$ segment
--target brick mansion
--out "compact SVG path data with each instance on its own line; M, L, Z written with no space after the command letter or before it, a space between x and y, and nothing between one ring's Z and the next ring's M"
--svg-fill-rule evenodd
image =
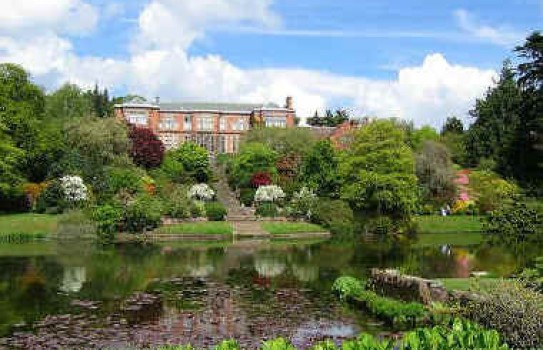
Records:
M274 104L242 104L220 103L162 103L158 101L151 103L141 100L137 100L115 105L115 117L134 125L148 127L157 134L167 149L174 148L185 142L190 141L204 147L211 153L235 153L239 150L240 139L242 135L255 126L288 128L295 126L296 112L293 106L293 101L292 97L287 97L285 105L281 106Z

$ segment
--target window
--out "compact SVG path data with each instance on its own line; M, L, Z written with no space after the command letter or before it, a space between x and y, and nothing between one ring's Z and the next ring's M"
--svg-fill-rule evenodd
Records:
M206 117L200 117L199 120L199 131L213 131L214 127L214 118L209 116L204 116Z
M162 116L159 128L165 130L174 130L178 128L178 125L175 116L171 115L164 115L166 116Z
M266 127L270 127L285 128L286 126L286 117L280 117L266 116L265 119L265 123Z
M227 122L226 118L222 117L221 119L220 117L220 129L221 131L225 131L226 129L226 120Z
M233 127L234 130L238 131L242 131L246 129L246 120L243 118L239 118L235 123Z
M170 149L178 147L179 143L179 135L172 133L165 133L160 135L160 138L164 145L166 149Z
M131 111L127 111L126 114L126 119L129 124L131 124L139 126L143 126L147 125L148 121L148 112L146 111L141 111L133 110Z
M184 130L189 131L193 130L192 129L192 116L188 115L189 116L185 116L184 123Z

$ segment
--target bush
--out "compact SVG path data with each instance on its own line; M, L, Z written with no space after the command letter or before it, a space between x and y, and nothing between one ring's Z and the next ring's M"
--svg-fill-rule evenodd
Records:
M191 205L190 206L190 213L192 218L197 218L206 216L205 210L205 206L204 202L198 201L192 201Z
M160 226L162 218L162 212L163 210L161 202L154 198L147 195L143 195L138 197L126 207L124 217L124 225L126 230L131 233L140 233L152 230Z
M258 188L261 186L266 186L271 185L272 181L270 174L265 172L256 172L251 178L250 183L254 188Z
M118 193L122 190L134 195L135 194L141 193L143 189L142 184L142 173L139 169L135 168L110 168L107 174L107 181L108 191L113 195Z
M227 213L226 209L222 203L218 202L209 202L205 204L205 209L206 215L209 221L224 221L227 214Z
M111 242L115 239L115 234L120 230L123 218L123 211L121 208L108 204L95 208L92 215L93 219L96 223L98 232L99 239L107 242Z
M346 298L358 295L363 291L365 287L363 283L359 280L353 277L347 276L341 276L335 280L332 287L332 291L338 294L338 295L342 300Z
M48 185L38 198L36 205L36 211L39 213L52 213L57 214L62 213L67 206L64 190L59 180L54 180Z
M16 187L0 187L0 212L6 212L10 213L25 212L29 211L31 208L31 201L28 200L27 197L22 188Z
M315 206L313 214L311 217L311 222L318 224L328 229L331 233L339 235L340 234L349 235L353 234L354 228L354 214L350 207L345 201L339 200L332 200L321 198L320 197Z
M490 215L485 218L484 232L488 234L494 242L515 247L522 243L530 242L535 243L539 243L543 241L543 219L536 210L530 209L523 203L516 203L510 206L508 205L503 205L497 210L493 211Z
M473 193L473 196L476 200L476 204L479 212L486 213L494 210L502 204L509 203L518 198L520 191L519 187L515 184L506 180L502 179L494 173L486 171L473 171L470 176L470 186Z
M472 301L465 307L464 314L466 317L490 329L494 329L498 331L509 345L514 348L539 348L543 347L543 296L535 291L524 287L519 282L501 281L481 291L481 298Z
M256 189L250 188L242 188L240 191L240 202L244 205L249 207L253 205L254 197L256 193Z
M265 341L262 345L261 349L264 350L297 350L292 344L283 338L276 338L276 339Z
M269 217L273 218L278 216L279 214L278 208L277 205L271 202L264 202L259 204L256 210L256 215L262 217Z
M314 192L306 187L303 187L299 192L295 192L292 199L290 203L291 212L291 216L298 218L304 218L310 219L313 213L318 200Z
M129 133L129 137L131 141L132 148L131 146L130 154L135 164L149 169L159 167L162 163L164 156L165 148L162 142L154 132L150 128L132 126Z
M186 197L187 191L187 187L178 185L169 185L161 191L161 195L163 199L165 205L164 210L164 214L170 217L180 219L185 219L191 217L191 213L190 210L191 204L190 200Z

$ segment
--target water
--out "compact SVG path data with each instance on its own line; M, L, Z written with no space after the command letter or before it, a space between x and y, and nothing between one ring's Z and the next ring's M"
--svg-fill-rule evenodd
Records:
M316 242L261 242L255 241L196 243L125 244L109 248L99 248L91 243L75 242L48 242L20 245L0 245L0 338L0 344L21 348L112 347L143 347L156 344L190 343L204 348L226 338L236 338L244 347L255 348L261 340L281 336L287 337L300 347L305 347L319 339L332 338L338 341L355 336L362 331L377 334L390 332L378 320L339 303L330 292L331 284L339 275L367 276L372 267L391 267L429 278L468 277L471 271L484 270L500 276L515 272L520 263L513 255L498 248L480 247L441 247L419 248L406 244L374 243L349 240Z

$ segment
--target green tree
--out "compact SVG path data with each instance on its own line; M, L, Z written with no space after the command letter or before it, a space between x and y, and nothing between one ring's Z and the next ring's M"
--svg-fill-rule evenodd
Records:
M424 146L427 141L439 141L439 135L437 131L433 127L429 126L423 126L418 129L413 128L407 132L407 142L410 147L416 152L422 150Z
M387 120L380 120L367 125L356 132L352 147L345 156L340 165L340 172L342 179L341 197L349 202L353 209L359 212L379 214L386 214L396 217L407 217L414 211L417 200L417 180L415 174L415 160L412 152L405 142L406 140L405 131L393 121Z
M90 99L85 94L77 85L67 83L46 98L46 113L49 119L62 119L66 120L79 119L84 117L88 117L92 115L92 107Z
M264 144L260 143L246 143L242 145L239 153L235 157L232 163L231 177L235 185L239 187L249 187L252 176L258 172L264 172L269 174L273 177L277 175L277 170L275 166L278 156L277 152L274 151Z
M300 180L311 188L315 190L317 195L322 196L337 197L339 194L339 177L337 172L338 164L338 160L334 148L329 140L321 140L315 144L315 145L304 159L301 172Z
M334 111L326 110L325 115L326 116L320 117L317 110L314 116L307 119L307 124L312 126L331 127L335 127L340 125L349 120L350 116L347 110L343 109L338 109Z
M464 133L464 126L462 122L459 118L458 118L454 116L447 118L445 123L442 129L441 134L444 135L448 133L451 133L460 134Z
M245 144L254 143L260 143L267 146L276 152L280 156L285 156L294 154L302 156L308 153L317 141L316 137L311 131L306 128L256 128L251 130L245 135L243 143Z
M181 164L186 174L198 182L208 182L210 175L210 171L209 154L205 148L201 147L194 143L190 142L186 142L176 149L168 152L167 158L173 159ZM172 176L175 171L175 165L168 161L164 166L164 170L168 171Z
M543 194L543 178L541 174L543 170L543 116L541 112L543 108L543 35L539 32L535 32L528 37L523 45L514 49L522 61L517 68L519 85L522 92L523 103L521 109L520 118L512 144L507 155L511 158L511 164L510 168L513 175L523 183L533 187L539 195Z
M469 113L474 118L474 122L467 133L466 140L467 161L469 165L477 165L484 159L489 159L495 162L499 171L503 174L510 174L511 170L510 158L506 156L520 122L520 108L522 100L521 92L517 86L513 70L507 60L503 66L501 74L496 86L488 90L485 97L477 101L475 109Z

